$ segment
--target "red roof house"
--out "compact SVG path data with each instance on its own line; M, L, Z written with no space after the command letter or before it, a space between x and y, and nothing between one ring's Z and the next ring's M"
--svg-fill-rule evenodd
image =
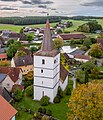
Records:
M83 39L87 37L83 34L61 34L60 37L64 40L79 39Z
M11 91L14 84L16 84L21 85L22 81L22 72L20 68L12 67L0 67L0 74L2 78L0 83L4 89L4 87L9 91Z
M78 54L74 55L74 59L78 61L85 62L89 61L90 60L90 56L85 55L81 55Z
M6 60L7 58L7 54L3 53L5 54L0 54L0 60Z
M17 112L16 109L13 108L0 94L0 120L11 120L15 119L15 116Z

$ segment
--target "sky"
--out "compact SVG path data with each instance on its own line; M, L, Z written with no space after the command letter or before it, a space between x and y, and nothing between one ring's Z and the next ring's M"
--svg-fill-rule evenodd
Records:
M92 16L102 16L103 18L103 0L0 0L0 17L21 16L46 16L48 12L50 14L48 15L65 16L75 16L79 15Z

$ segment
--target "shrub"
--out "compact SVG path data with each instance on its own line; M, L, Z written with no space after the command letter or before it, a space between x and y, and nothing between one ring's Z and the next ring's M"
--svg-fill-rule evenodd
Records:
M42 109L41 106L38 110L38 112L42 113Z
M61 97L59 98L63 98L63 92L60 86L58 87L58 91L57 95Z
M45 114L46 114L46 108L42 108L42 113Z
M60 103L60 96L57 95L54 99L54 101L52 102L56 103Z
M13 95L14 100L18 102L22 99L23 95L22 91L18 89L16 89L14 93L14 97Z
M65 94L67 95L71 95L71 91L68 85L65 90Z
M40 104L43 106L47 106L49 103L50 98L47 96L43 96L40 100Z
M33 96L33 85L29 86L25 89L25 92L28 97Z
M49 108L46 113L48 116L52 116L52 112Z

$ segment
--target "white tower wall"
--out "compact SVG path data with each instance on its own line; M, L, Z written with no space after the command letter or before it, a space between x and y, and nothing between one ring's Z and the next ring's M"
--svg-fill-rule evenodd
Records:
M40 100L44 95L48 95L46 96L50 97L50 102L53 102L54 97L56 96L59 84L60 72L60 54L59 54L54 57L38 56L34 56L34 100ZM44 63L46 64L42 64L43 59L45 61Z

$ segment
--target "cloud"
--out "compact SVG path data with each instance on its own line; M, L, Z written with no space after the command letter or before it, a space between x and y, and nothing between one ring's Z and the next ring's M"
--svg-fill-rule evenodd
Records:
M42 4L52 4L54 2L50 0L2 0L0 1L9 2L13 2L20 1L24 4L34 4L32 5L37 4L39 4L37 5Z
M0 10L19 10L17 9L6 7L2 8L0 8Z
M15 2L18 0L0 0L6 2L12 2L10 1Z
M47 6L45 5L40 5L37 7L47 9Z
M86 2L80 5L85 6L92 6L103 7L103 0L96 0L92 2Z

